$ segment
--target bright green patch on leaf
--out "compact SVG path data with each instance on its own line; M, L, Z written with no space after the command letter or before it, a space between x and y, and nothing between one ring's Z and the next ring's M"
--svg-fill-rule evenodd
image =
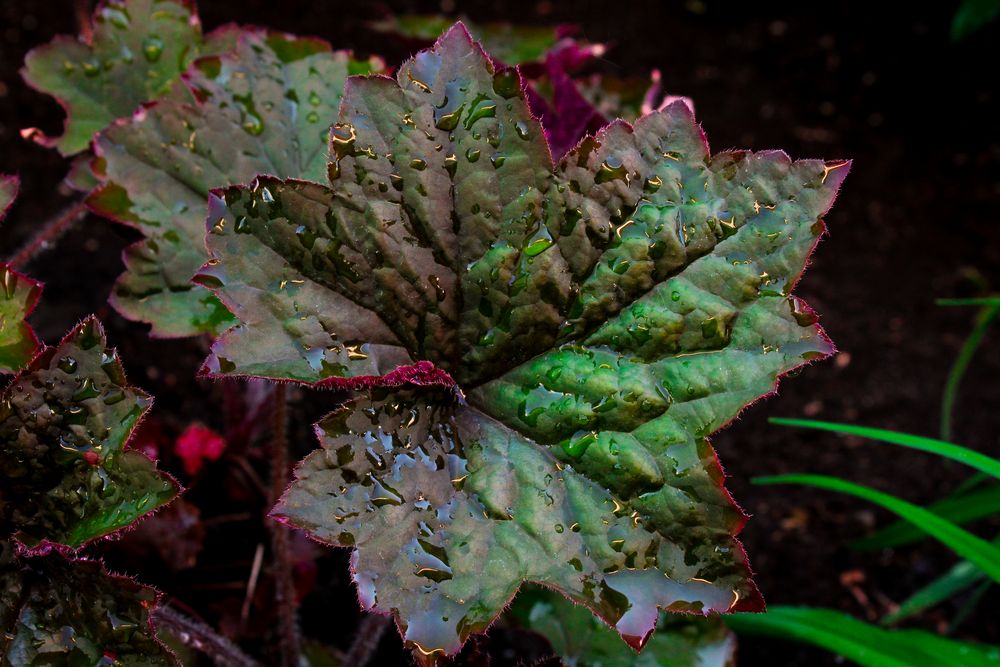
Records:
M4 535L14 533L21 542L31 547L47 541L74 548L126 526L144 514L170 501L178 492L177 484L172 479L156 470L155 464L141 453L123 448L131 433L150 406L151 397L127 384L117 353L107 347L103 329L97 320L91 317L80 324L57 346L43 350L0 396L0 526Z
M10 543L0 543L5 553L0 559L0 664L25 667L93 665L98 666L127 665L131 667L176 667L177 661L155 637L150 625L150 613L158 598L157 593L126 578L112 576L105 572L99 562L78 560L70 561L57 554L31 558L12 559Z
M232 54L201 59L193 66L184 82L189 86L102 133L95 142L107 182L89 201L100 213L138 227L148 238L126 250L126 270L114 288L111 302L126 318L152 323L154 335L171 337L218 332L233 324L231 316L207 290L189 281L207 258L204 245L206 202L210 188L249 181L259 173L317 180L325 173L327 131L336 114L347 75L380 69L379 61L355 62L348 53L332 51L324 42L256 31L243 31Z
M219 34L217 45L213 40L203 44L200 24L189 3L181 0L112 0L100 4L93 17L91 40L62 36L28 54L22 74L30 85L57 98L66 110L65 130L63 136L45 141L67 156L86 149L93 136L118 119L132 114L139 105L163 95L197 55L225 47L229 37Z
M809 307L789 293L824 227L821 220L847 171L846 162L792 161L781 152L711 154L687 106L676 103L629 126L617 122L553 166L541 129L526 107L516 70L497 70L461 26L402 66L395 81L382 77L351 79L331 139L330 186L269 178L218 193L210 204L209 262L197 279L214 290L242 323L216 341L206 371L351 385L353 378L382 374L404 363L429 360L457 379L460 393L430 388L391 392L358 401L319 424L323 448L307 458L276 514L327 542L355 547L355 574L366 608L394 613L406 639L426 652L454 652L468 634L486 626L525 580L556 588L604 618L637 647L657 623L658 607L704 613L761 607L736 535L745 520L721 485L723 475L706 437L732 420L747 404L772 391L779 376L832 350Z
M614 632L594 617L586 608L576 605L559 595L546 592L527 591L519 595L511 610L520 624L545 636L566 665L573 667L658 667L664 665L675 667L731 667L735 665L736 639L718 617L706 618L669 614L661 615L656 632L639 655Z
M40 343L35 333L25 320L36 305L42 289L41 283L25 276L4 263L0 263L0 373L13 373L23 367L35 355ZM0 176L0 221L2 221L16 197L19 184L17 177L7 176Z

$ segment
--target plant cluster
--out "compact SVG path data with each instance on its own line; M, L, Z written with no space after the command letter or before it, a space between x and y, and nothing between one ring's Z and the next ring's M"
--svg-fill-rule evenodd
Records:
M325 544L352 549L351 572L363 610L392 618L418 662L432 663L457 653L469 637L491 626L526 584L507 617L548 637L561 655L574 664L732 665L736 640L719 615L764 610L738 535L747 519L730 496L709 438L791 371L834 352L813 311L793 293L849 167L848 161L792 160L784 152L711 151L687 100L662 94L657 73L647 81L610 80L583 73L605 47L575 39L569 30L442 22L435 17L397 17L373 26L422 48L397 69L310 38L233 25L204 34L191 4L178 0L108 0L97 9L85 39L60 38L28 55L23 74L29 84L60 99L68 117L61 137L24 131L73 161L67 182L84 196L45 240L88 210L139 231L143 238L128 249L109 303L123 318L149 324L151 337L207 336L213 342L200 374L215 379L260 378L274 383L273 486L284 489L289 467L284 439L286 382L348 397L315 426L320 446L295 467L294 479L271 510L281 663L301 665L287 525ZM0 577L0 663L18 665L172 665L178 660L156 637L156 629L227 664L256 664L216 632L158 603L154 590L109 574L80 550L129 526L179 496L180 485L127 442L152 399L129 383L96 318L87 318L54 347L42 346L27 323L42 286L19 272L38 248L35 243L0 268L0 365L14 376L0 400ZM978 578L1000 576L998 550L919 507L812 476L793 480L855 493L891 508L939 539L950 539ZM821 624L823 610L782 610L733 616L736 629ZM210 432L194 430L184 434L182 459L190 475L225 446ZM957 448L922 444L994 476L1000 464ZM844 624L845 632L916 646L930 639ZM939 640L936 650L988 655L985 648ZM0 185L5 211L18 186L10 177ZM364 662L352 648L344 664Z

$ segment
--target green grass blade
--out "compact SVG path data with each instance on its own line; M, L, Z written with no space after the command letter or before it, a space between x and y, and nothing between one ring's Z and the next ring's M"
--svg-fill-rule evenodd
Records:
M952 434L953 410L959 386L964 375L991 324L1000 316L1000 298L993 303L983 308L977 316L973 329L964 343L949 372L942 398L941 413L941 439L950 441Z
M912 595L899 605L899 609L883 618L881 623L888 624L894 624L918 614L946 600L985 579L986 575L970 561L964 560L954 566L946 573Z
M901 603L898 610L885 616L882 620L882 624L894 624L911 617L950 598L976 584L982 582L986 577L982 570L968 560L964 560L956 564L946 573L918 591ZM995 546L1000 547L1000 535L991 542Z
M959 626L965 622L981 601L986 592L994 583L987 580L980 583L972 593L969 598L952 618L949 623L947 633L951 634L955 632Z
M926 509L954 524L962 525L1000 513L1000 485L995 484L958 496L951 496L927 506ZM898 547L924 539L927 534L922 528L907 521L899 520L867 537L852 543L853 548L867 551Z
M937 455L964 464L1000 480L1000 461L965 447L940 440L882 429L846 424L800 419L771 418L770 423L781 425L802 427L833 432L848 435L854 435L874 440L903 446Z
M989 479L989 476L980 472L976 472L952 491L951 497L956 497L967 493Z
M871 488L829 476L808 474L787 475L757 478L752 481L756 484L800 484L844 493L864 499L895 513L905 519L923 527L927 533L979 567L994 581L1000 581L1000 549L924 508Z
M990 297L966 298L950 298L936 299L935 304L941 306L993 306L1000 305L1000 296L992 296Z
M921 667L935 665L975 667L1000 665L1000 647L963 642L940 637L922 630L888 630L859 620L837 611L819 608L775 606L763 614L741 613L723 616L725 621L737 634L772 636L819 646L866 667Z

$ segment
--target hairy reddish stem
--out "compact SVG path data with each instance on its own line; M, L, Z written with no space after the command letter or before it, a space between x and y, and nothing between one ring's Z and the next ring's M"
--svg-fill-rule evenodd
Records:
M365 667L373 655L390 623L389 617L377 615L367 615L361 619L353 642L342 663L354 667Z
M154 611L153 620L157 627L165 629L185 645L197 650L210 657L215 664L224 667L262 667L259 663L244 653L232 642L207 625L182 614L167 606L160 606Z
M288 528L281 523L271 522L272 549L274 561L275 594L280 634L281 664L285 667L298 667L301 653L301 640L297 620ZM287 401L285 385L279 384L275 386L274 397L273 426L272 441L271 504L276 503L288 484L289 465L286 439L287 421Z
M21 269L39 253L47 249L73 224L84 217L88 210L84 201L80 200L73 204L45 223L38 232L9 259L8 264L15 269Z

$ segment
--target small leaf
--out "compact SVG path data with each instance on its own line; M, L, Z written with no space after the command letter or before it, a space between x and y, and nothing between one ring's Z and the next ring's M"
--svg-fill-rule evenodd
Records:
M42 290L42 284L16 271L7 264L0 262L0 373L13 373L22 367L34 356L40 345L40 341L32 328L27 324L26 319L34 309ZM17 194L19 183L18 178L11 176L0 176L0 222L4 219Z
M736 639L719 617L703 618L680 615L661 615L656 633L638 656L616 633L610 630L583 607L574 604L557 594L531 591L519 594L511 610L521 624L545 636L565 664L577 667L657 667L663 665L674 667L735 667Z
M817 645L865 667L913 667L917 665L961 665L965 667L996 666L1000 661L1000 647L953 640L920 630L888 630L869 624L837 611L817 608L779 606L770 608L766 614L737 614L726 617L726 623L739 634L772 636Z
M152 323L154 336L171 337L220 332L232 324L232 317L207 290L189 281L206 259L204 244L206 199L211 188L248 181L259 173L317 180L325 174L327 130L341 99L344 81L349 74L369 72L380 67L379 61L357 62L347 52L334 52L322 41L247 29L240 34L231 54L199 59L184 80L187 87L144 109L131 118L120 121L98 136L94 148L102 160L106 184L91 196L89 203L96 212L138 228L148 238L126 249L126 271L116 283L110 303L127 318Z
M150 613L159 598L158 593L127 578L109 575L98 562L67 559L57 553L44 556L18 559L0 558L0 657L0 664L22 667L40 667L54 665L127 665L131 667L178 667L179 663L156 638L151 626Z
M1000 0L964 0L953 16L951 27L951 37L954 42L963 40L980 29L1000 15Z
M42 143L56 147L64 155L71 155L86 149L93 136L117 119L130 115L140 104L165 94L202 47L201 27L191 3L180 0L111 0L100 5L93 15L90 40L61 36L27 54L22 76L32 87L56 97L66 112L65 130L61 137L41 139Z
M0 395L0 526L4 535L16 531L16 538L31 548L47 541L73 548L127 526L146 513L170 501L179 490L172 478L157 471L154 463L139 452L123 449L134 427L148 409L152 398L127 384L117 353L106 347L104 331L97 319L86 318L58 346L44 349Z
M529 112L517 70L497 69L460 25L402 66L395 81L383 77L351 78L331 138L330 186L271 178L214 193L210 203L209 261L199 275L242 322L217 340L203 370L217 376L249 375L379 391L320 423L322 450L307 458L276 514L322 540L355 548L355 573L365 607L394 614L407 640L428 654L453 653L468 635L488 625L523 581L542 581L605 618L634 646L643 645L656 623L658 607L703 613L762 606L736 535L746 519L722 487L723 475L707 438L753 401L772 392L780 375L833 351L813 312L790 292L816 243L848 162L792 161L782 153L723 152L712 157L687 105L677 102L630 125L614 123L553 166L541 126ZM424 388L399 386L408 377Z

